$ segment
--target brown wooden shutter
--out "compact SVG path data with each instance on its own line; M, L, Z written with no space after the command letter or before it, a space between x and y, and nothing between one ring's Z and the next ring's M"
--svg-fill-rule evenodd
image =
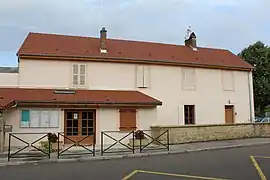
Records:
M137 126L136 125L136 111L137 113L136 109L120 109L119 114L120 112L120 125L119 129L122 131L129 131L136 130Z

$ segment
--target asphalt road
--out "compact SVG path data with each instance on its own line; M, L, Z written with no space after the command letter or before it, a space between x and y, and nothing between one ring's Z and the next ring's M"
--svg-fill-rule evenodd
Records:
M254 157L263 174L270 179L270 149L270 145L262 145L260 146L246 147L240 148L217 150L170 155L154 156L139 158L129 158L113 160L93 161L84 162L62 163L44 164L13 166L0 167L0 179L3 180L120 180L125 176L130 177L130 180L176 180L206 178L206 177L213 178L244 180L261 180L260 176L250 156L264 156L269 158L264 158ZM142 170L140 171L133 171L135 170Z

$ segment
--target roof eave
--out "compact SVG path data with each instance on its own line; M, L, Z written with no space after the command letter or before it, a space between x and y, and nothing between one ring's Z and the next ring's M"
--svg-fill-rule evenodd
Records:
M20 54L19 53L19 58L39 59L58 60L56 59L67 60L102 60L103 63L105 59L109 62L125 62L127 59L129 63L155 64L166 65L190 66L195 67L209 68L222 69L235 70L248 71L252 71L252 68L250 67L231 66L221 65L208 64L194 63L179 62L175 61L167 60L145 59L138 59L121 57L97 56L57 56L50 54L29 54L24 53Z
M158 101L154 102L120 102L106 101L108 102L100 101L57 101L53 100L55 101L17 101L18 105L33 104L31 105L40 104L48 104L63 105L98 105L131 105L154 106L162 105L162 102Z

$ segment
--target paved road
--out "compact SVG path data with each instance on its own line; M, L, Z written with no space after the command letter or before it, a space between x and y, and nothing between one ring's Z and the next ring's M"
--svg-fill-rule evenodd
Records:
M157 156L138 158L131 158L112 160L65 163L42 164L15 166L0 167L0 179L3 180L81 180L120 180L124 177L133 172L130 176L130 180L147 180L151 179L158 180L175 180L192 179L192 180L205 177L242 180L259 180L261 179L256 168L251 160L250 156L266 156L270 157L270 145L263 145L259 146L209 151L182 154ZM270 158L261 158L255 157L256 162L266 177L270 178ZM133 171L135 170L143 170L141 171ZM199 176L196 178L193 176Z

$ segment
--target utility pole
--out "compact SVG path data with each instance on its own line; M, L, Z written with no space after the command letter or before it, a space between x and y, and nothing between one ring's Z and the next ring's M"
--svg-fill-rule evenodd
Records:
M5 146L5 134L4 130L5 124L4 119L4 115L3 111L0 111L0 152L4 152Z

